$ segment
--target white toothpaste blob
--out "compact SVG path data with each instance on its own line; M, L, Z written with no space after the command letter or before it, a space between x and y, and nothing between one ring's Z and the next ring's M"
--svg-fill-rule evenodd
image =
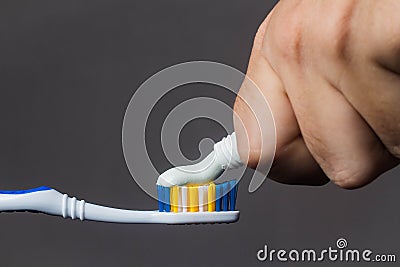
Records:
M237 134L233 133L225 137L219 142L214 145L214 150L205 158L200 162L196 164L171 168L163 173L158 177L157 184L166 187L177 185L180 186L188 184L203 184L215 180L222 174L225 169L230 169L237 168L243 165L240 159L237 148L236 135Z

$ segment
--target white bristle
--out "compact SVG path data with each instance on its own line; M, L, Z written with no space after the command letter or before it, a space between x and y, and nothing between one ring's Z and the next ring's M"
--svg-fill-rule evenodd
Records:
M187 212L188 204L188 199L187 194L188 192L187 187L183 186L182 188L181 186L181 191L182 207L182 212Z
M198 192L199 202L198 200L199 206L199 212L203 212L204 210L204 194L203 187L205 186L202 186L198 187Z
M208 211L208 186L204 186L203 189L204 199L203 197L204 207L204 211Z
M182 189L181 187L177 187L178 191L177 194L178 192L178 212L182 212L182 207L183 206L182 202L183 204L182 199Z
M208 186L201 186L200 191L201 189L203 197L201 201L203 209L203 211L208 211Z

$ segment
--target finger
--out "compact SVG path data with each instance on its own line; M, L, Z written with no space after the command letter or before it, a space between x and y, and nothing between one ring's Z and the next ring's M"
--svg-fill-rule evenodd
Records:
M287 184L308 185L323 185L330 181L318 164L314 159L306 146L302 137L299 136L283 147L278 150L272 168L270 172L269 177L278 182Z
M394 161L380 141L365 121L347 101L344 96L318 73L304 63L298 64L297 59L285 65L279 65L279 71L291 102L305 142L312 155L330 179L341 187L348 188L357 188L370 182L387 169L393 167Z
M340 79L341 91L352 104L379 137L391 154L400 159L400 99L399 50L400 44L399 31L400 29L399 24L400 20L398 14L400 7L399 1L386 1L382 3L375 3L373 0L370 4L375 5L373 14L360 6L352 20L364 22L358 24L357 30L350 29L349 33L351 40L344 49L353 55L348 67Z
M261 91L264 98L268 100L275 121L277 141L276 148L276 154L272 168L269 176L279 182L293 184L323 184L328 181L325 175L313 158L302 140L297 122L281 81L277 76L261 52L264 40L264 33L268 26L269 16L260 27L255 40L249 63L247 76L256 83L259 89L249 86L244 83L235 102L235 112L238 116L234 118L235 126L235 130L237 134L239 152L250 167L255 168L259 162L267 161L269 159L260 158L260 151L258 151L263 138L258 122L253 113L261 113L266 104L259 95ZM249 140L250 151L247 151L247 144ZM251 107L245 103L252 103Z
M299 5L294 9L301 9L302 16L292 16L288 18L283 14L270 22L269 39L274 42L269 42L265 50L271 61L273 69L279 73L290 99L304 139L311 153L331 180L345 188L354 188L367 184L383 172L395 166L397 162L387 151L373 131L360 114L353 108L340 91L341 82L334 87L340 73L346 73L344 58L347 54L346 45L349 41L348 31L352 9L351 2L341 2L341 6L333 13L326 9L326 5L319 3L315 5ZM349 90L357 90L357 88L349 88ZM331 16L326 16L322 14L331 14ZM326 19L320 20L321 16Z

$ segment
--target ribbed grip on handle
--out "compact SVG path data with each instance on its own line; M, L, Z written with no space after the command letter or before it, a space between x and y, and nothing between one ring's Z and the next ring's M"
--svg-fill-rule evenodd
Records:
M76 197L70 197L66 194L64 194L62 198L62 204L61 208L63 217L66 218L71 217L69 218L74 219L79 218L82 222L85 218L85 206L86 202L83 200L79 200L78 201Z
M59 215L68 218L84 220L85 216L85 200L78 200L74 197L70 197L66 194L62 194L56 190L46 187L41 187L27 190L7 191L0 191L0 211L37 211L52 215Z

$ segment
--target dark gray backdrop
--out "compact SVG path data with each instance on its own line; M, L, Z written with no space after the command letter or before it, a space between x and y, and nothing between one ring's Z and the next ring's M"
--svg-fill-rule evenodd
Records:
M47 185L92 202L126 208L154 209L157 203L141 191L131 178L124 162L121 146L121 128L124 111L134 90L151 75L167 66L190 60L210 60L225 63L245 71L255 30L276 1L98 1L0 1L0 8L0 178L0 189L16 189ZM372 249L377 252L400 254L398 243L399 237L400 214L398 210L400 184L398 168L365 188L354 191L341 190L332 185L317 188L288 186L268 181L254 194L247 194L248 179L244 179L239 193L238 206L242 213L240 222L228 225L171 226L155 225L124 225L74 221L37 214L0 214L0 266L250 266L275 265L256 261L256 252L265 244L277 248L324 248L335 245L336 238L345 237L351 247ZM210 124L210 130L204 130L201 120L184 129L182 138L184 152L190 157L196 158L197 139L205 136L220 137L225 133L218 126ZM185 93L203 90L212 95L215 90L205 85L194 85ZM223 92L214 95L232 105L234 97ZM170 166L160 157L158 167L162 171ZM157 158L158 142L148 144ZM311 266L328 266L324 263Z

